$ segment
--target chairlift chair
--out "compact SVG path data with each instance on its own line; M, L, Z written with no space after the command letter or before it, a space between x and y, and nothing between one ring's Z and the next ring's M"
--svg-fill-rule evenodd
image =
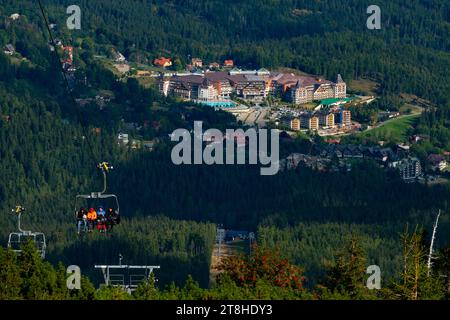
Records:
M88 200L105 199L112 199L115 206L114 211L116 215L120 216L120 207L119 203L118 198L115 194L106 194L107 188L107 173L114 168L107 162L103 162L99 164L98 163L97 168L101 170L103 175L103 190L98 192L92 192L89 194L80 194L76 196L74 212L76 217L78 211L80 207L79 203L83 200L88 201Z
M149 280L151 275L153 274L155 269L160 269L160 266L150 265L123 265L122 262L123 257L119 254L119 265L95 265L94 268L101 270L104 278L104 286L113 286L121 288L130 293L138 288L139 285L144 282ZM157 280L155 278L155 283Z
M12 211L17 214L18 220L18 232L13 232L9 234L8 241L8 247L18 254L22 253L22 246L28 242L28 241L32 241L34 243L39 254L43 259L45 258L46 248L46 241L45 234L40 232L34 232L26 230L22 230L21 225L21 216L24 211L25 213L25 209L21 206L17 206Z

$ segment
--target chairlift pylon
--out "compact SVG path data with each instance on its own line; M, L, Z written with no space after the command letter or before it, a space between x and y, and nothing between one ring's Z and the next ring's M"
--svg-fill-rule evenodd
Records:
M46 241L45 234L40 232L35 232L21 229L21 215L25 212L25 208L19 205L12 210L13 213L17 214L18 222L18 232L13 232L9 234L8 243L8 247L18 254L22 253L22 246L31 240L35 245L40 256L44 259L46 251Z

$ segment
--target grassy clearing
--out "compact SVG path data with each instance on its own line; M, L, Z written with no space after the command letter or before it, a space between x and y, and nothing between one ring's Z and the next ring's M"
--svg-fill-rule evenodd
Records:
M373 140L378 140L398 142L403 142L407 140L409 130L413 128L414 125L419 118L421 114L412 114L387 121L379 127L373 129L362 133L360 136L363 138L367 138Z
M359 80L351 80L349 83L349 88L354 91L363 93L364 95L371 96L377 96L377 91L379 84L376 82L366 79L361 79Z
M103 67L112 72L115 76L120 77L121 77L122 73L114 66L115 63L109 59L105 57L97 56L96 58Z

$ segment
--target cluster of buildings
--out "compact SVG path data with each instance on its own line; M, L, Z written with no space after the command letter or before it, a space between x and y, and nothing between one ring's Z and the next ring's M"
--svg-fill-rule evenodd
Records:
M334 171L338 171L338 168L331 168L331 159L327 158L323 158L319 156L310 155L298 153L292 153L287 158L280 160L280 170L294 170L301 164L311 169L319 171L326 171L330 170Z
M229 59L225 60L224 61L222 65L221 64L217 62L213 62L208 64L204 64L203 60L199 58L192 58L191 63L187 65L187 69L190 71L194 71L200 69L207 68L207 70L218 70L222 67L226 69L233 68L234 66L234 60Z
M392 167L396 165L400 159L398 152L395 152L392 148L386 147L385 148L378 146L350 145L332 144L323 146L321 145L315 145L312 151L312 153L317 155L323 158L327 158L350 159L350 158L357 159L372 159L388 167Z
M62 60L63 66L63 67L67 72L71 73L75 73L76 69L74 65L73 57L73 53L74 49L72 46L63 46L62 44L63 56Z
M420 159L410 152L410 148L405 148L405 145L399 144L394 147L387 147L380 145L372 146L345 144L340 144L340 140L329 140L327 144L314 144L309 154L293 153L280 161L280 170L292 170L301 165L314 170L326 172L350 171L354 160L371 160L375 162L382 168L393 170L397 171L402 180L406 182L415 182L438 181L441 177L439 174L449 169L449 162L450 152L445 152L442 154L431 154L425 159Z
M161 93L166 96L173 96L188 100L203 102L225 101L230 100L232 95L247 100L258 101L262 101L269 96L277 96L282 98L288 102L295 104L301 104L328 98L346 98L346 84L339 74L335 83L324 79L307 76L300 76L292 74L270 72L264 68L259 70L247 71L236 68L227 71L211 71L173 75L169 77L162 75L159 80L159 88Z
M131 149L132 150L138 150L142 149L145 151L151 152L154 150L156 143L157 145L157 140L148 141L137 139L133 139L129 137L129 134L125 133L119 133L117 138L117 142L119 146L123 147L127 147Z
M103 110L114 98L114 97L107 95L102 94L98 94L93 98L79 98L75 99L76 103L81 107L84 107L90 104L94 104L100 109L98 110Z
M3 49L4 54L11 56L13 56L16 52L16 51L13 45L9 43L4 46ZM11 23L20 19L21 17L22 16L18 13L14 13L5 19L5 21L7 26Z
M319 128L327 129L329 128L333 128L338 126L343 127L350 127L352 124L351 115L351 111L341 106L337 106L332 108L324 108L317 111L303 111L299 112L297 116L287 116L282 119L282 123L289 128L294 131L307 130L319 130Z
M338 145L330 144L328 145L315 145L311 151L310 155L295 153L287 157L282 163L285 169L294 169L301 163L310 168L322 171L328 170L332 161L337 160L341 162L352 159L372 159L386 167L393 167L397 165L399 161L399 156L390 148L382 148L377 146L371 147L360 145Z
M61 61L63 68L68 76L73 76L77 70L74 64L74 47L70 46L65 46L60 38L56 38L52 40L54 41L49 41L50 50L53 51L59 48L62 52Z
M206 70L219 70L221 67L226 68L233 68L234 66L234 61L230 59L224 61L222 66L217 62L213 62L209 64L208 65L204 64L203 60L199 58L192 58L191 63L186 66L189 71L193 71L200 70L206 68L208 69ZM172 66L173 62L171 58L161 57L154 59L153 64L155 66L163 68L167 68Z
M402 153L401 151L395 151L391 148L384 148L377 146L349 145L327 145L323 146L315 145L310 155L294 153L282 160L280 164L282 169L287 170L291 170L296 168L300 164L312 169L320 171L338 171L342 169L351 170L351 164L347 160L364 159L369 159L373 160L385 168L390 168L398 170L400 177L406 182L415 181L423 175L423 171L421 163L419 159Z

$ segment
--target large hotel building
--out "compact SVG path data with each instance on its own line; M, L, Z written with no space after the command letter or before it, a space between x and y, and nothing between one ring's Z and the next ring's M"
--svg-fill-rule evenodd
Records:
M161 76L159 79L159 88L162 94L166 96L170 95L181 98L185 100L191 100L201 102L209 102L229 100L232 94L244 99L262 101L270 95L280 96L287 101L296 104L302 104L317 100L321 100L329 98L346 98L346 84L340 75L337 76L336 83L320 78L283 73L272 73L265 69L261 69L256 71L243 71L239 69L234 69L227 72L208 72L197 74L176 75L169 77Z

